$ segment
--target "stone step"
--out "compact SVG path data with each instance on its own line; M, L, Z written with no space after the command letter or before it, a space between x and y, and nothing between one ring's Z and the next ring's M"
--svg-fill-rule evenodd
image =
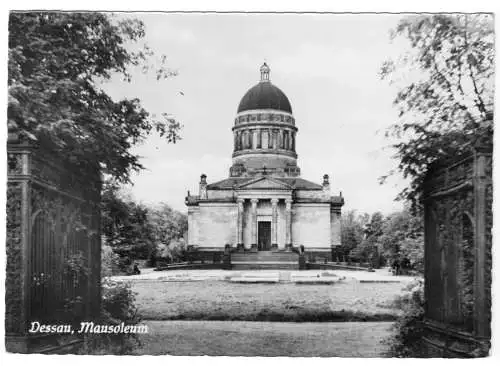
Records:
M296 270L300 269L297 262L283 262L278 262L232 262L232 270L247 270L268 269L279 269Z
M246 258L236 257L232 257L230 262L269 262L273 263L284 262L289 262L298 263L298 258L283 257L281 258L268 258L250 257Z
M269 257L250 256L248 257L236 256L232 256L231 258L231 262L287 262L298 263L298 257L285 256Z

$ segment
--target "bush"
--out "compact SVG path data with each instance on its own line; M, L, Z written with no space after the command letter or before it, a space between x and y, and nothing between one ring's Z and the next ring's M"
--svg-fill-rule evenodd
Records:
M188 259L187 246L186 241L182 238L178 238L180 239L170 241L169 245L160 244L158 247L158 259L167 263L183 262Z
M130 284L122 282L115 281L108 278L103 278L102 283L102 298L100 319L96 320L95 323L110 325L119 325L123 322L126 325L133 325L138 324L141 320L137 314L137 308L135 304L135 294L131 289ZM85 340L83 348L80 351L81 354L124 354L129 353L140 345L137 334L131 333L121 333L119 334L88 334Z
M102 245L101 254L101 278L103 278L115 275L121 274L120 265L120 256L114 252L112 248L108 245Z
M423 331L421 326L424 316L424 303L423 280L415 280L402 290L405 292L394 300L393 306L403 310L403 314L396 322L393 326L393 335L389 338L384 340L383 343L389 346L389 350L387 351L385 356L390 357L421 357L421 342Z

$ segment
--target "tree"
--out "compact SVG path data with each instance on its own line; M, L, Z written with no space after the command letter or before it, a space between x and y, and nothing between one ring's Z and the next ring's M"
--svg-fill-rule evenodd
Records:
M167 203L161 202L150 210L150 218L153 229L154 240L156 249L155 256L150 258L151 264L155 263L157 256L172 261L185 260L185 253L187 249L186 240L186 236L188 228L187 215L172 209Z
M137 171L143 168L138 157L129 151L132 146L142 141L155 130L169 142L175 143L179 138L180 124L166 114L156 119L142 107L139 99L114 100L99 87L115 75L120 75L127 81L131 80L130 67L143 67L144 71L152 70L148 60L155 54L146 47L136 52L127 50L128 43L137 44L145 35L143 22L131 19L120 20L116 17L99 13L30 12L20 13L12 12L9 18L8 103L8 123L9 131L13 130L55 152L77 169L97 168L120 182L128 182L131 171ZM160 68L156 69L157 79L169 77L176 74L165 67L166 58L162 55Z
M173 209L168 204L161 202L150 209L149 218L153 227L154 238L157 244L163 244L168 246L172 240L177 240L183 238L187 231L188 224L186 215Z
M493 17L488 14L437 14L412 16L402 19L392 33L391 38L405 39L409 44L411 50L396 60L389 60L384 63L381 70L381 77L397 85L400 89L393 103L399 111L399 121L387 131L387 135L399 141L393 145L396 150L395 157L398 161L397 171L401 172L405 178L411 178L410 186L400 193L399 198L411 201L415 209L418 205L422 193L424 177L430 164L436 161L459 155L477 143L492 144L493 124L494 56L494 40ZM382 182L388 177L382 177Z
M349 253L360 245L363 239L364 233L364 228L370 217L366 214L362 215L358 215L355 210L351 210L342 215L341 232L341 249L344 255L349 255Z
M423 257L424 253L423 236L423 221L421 215L414 215L409 208L405 208L403 211L390 214L383 223L382 230L382 235L378 238L379 250L386 260L392 261L397 260L401 261L406 258L414 268L420 272L423 268Z
M137 202L131 197L124 194L116 184L105 183L102 197L102 231L106 238L106 243L124 259L148 259L153 266L157 256L177 259L185 254L185 236L187 232L187 216L173 209L163 202L153 206Z
M152 223L149 218L150 208L143 204L135 202L129 197L125 197L121 194L117 186L106 184L102 197L102 231L106 238L107 244L112 247L114 251L124 257L131 259L147 259L156 251L156 247L154 237L154 228Z
M384 217L381 212L375 212L371 217L369 222L364 227L364 238L358 248L358 255L361 261L366 262L370 262L372 266L377 268L383 264L380 257L379 252L379 239L382 234L383 236L383 227Z

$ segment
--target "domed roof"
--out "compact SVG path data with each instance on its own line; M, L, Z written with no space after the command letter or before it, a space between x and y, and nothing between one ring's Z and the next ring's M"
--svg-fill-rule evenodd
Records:
M261 80L259 83L248 90L241 100L237 111L238 113L249 110L268 109L272 109L284 111L290 113L292 113L291 105L286 95L277 87L269 81L269 73L270 69L265 62L261 68Z

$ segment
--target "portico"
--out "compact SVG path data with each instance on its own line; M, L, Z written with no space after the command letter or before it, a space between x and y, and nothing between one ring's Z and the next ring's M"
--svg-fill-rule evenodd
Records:
M241 251L249 249L253 251L262 250L274 250L291 248L292 227L291 226L291 207L292 203L291 192L286 193L272 193L256 196L255 194L249 193L238 196L237 201L238 207L237 230L237 249ZM284 224L284 236L280 234L279 222ZM244 229L249 228L249 240L245 240ZM245 206L250 210L249 214L245 215ZM277 209L284 206L284 216L281 210ZM248 222L244 222L248 218ZM269 222L269 225L264 224Z

